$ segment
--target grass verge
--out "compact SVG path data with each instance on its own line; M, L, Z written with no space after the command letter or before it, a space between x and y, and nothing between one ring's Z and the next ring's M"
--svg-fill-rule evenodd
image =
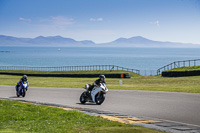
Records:
M107 78L106 80L108 89L130 90L136 90L155 91L160 91L179 92L196 93L200 93L200 76L180 77L172 78L157 76L141 76L137 77L133 77L129 79L121 79ZM29 76L28 78L30 85L30 87L46 87L67 88L80 88L84 87L84 85L88 83L92 84L97 78L76 78L56 77L39 77ZM0 76L0 85L4 85L15 86L21 77L22 76L1 75ZM122 80L123 84L122 86L119 86L119 80Z
M200 66L192 66L188 67L183 67L175 68L168 71L187 71L200 70Z
M196 93L200 93L200 76L180 77L172 78L172 77L150 76L143 76L133 73L131 73L131 79L106 78L107 86L110 89L131 90L135 90L156 91L160 91L179 92ZM47 87L68 88L82 88L87 83L91 84L98 78L80 78L58 77L39 77L29 76L28 79L31 87ZM6 85L15 86L21 77L22 76L4 75L0 75L0 85ZM79 71L75 73L81 72L84 73L88 72L95 73L106 73L110 71ZM36 73L40 71L15 71L13 72L31 73L35 72ZM119 86L119 80L122 80L123 84L122 86ZM114 72L128 72L126 71L111 71ZM53 73L61 73L59 72L50 72ZM70 72L65 72L68 73Z
M51 133L60 132L58 133L64 132L77 133L75 132L87 133L100 132L108 133L112 132L121 133L119 132L128 133L130 132L135 133L160 133L162 132L150 129L149 129L142 127L125 124L122 124L117 122L109 121L105 119L98 117L92 116L76 111L68 111L58 108L41 105L36 105L25 103L21 103L17 101L1 100L0 101L0 132L26 132L24 133L33 132L39 132L41 133L46 132Z

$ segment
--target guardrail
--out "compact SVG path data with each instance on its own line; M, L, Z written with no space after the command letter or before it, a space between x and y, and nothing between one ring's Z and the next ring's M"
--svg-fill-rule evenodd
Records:
M194 59L196 60L191 60L177 61L174 62L169 64L162 67L157 70L157 75L161 74L162 71L170 70L175 68L191 66L199 66L200 64L200 59Z
M107 70L111 71L116 70L123 70L138 73L136 74L140 74L140 70L127 68L114 65L90 65L88 66L67 66L51 67L38 67L22 66L0 66L0 70L23 70L40 71L84 71L101 70Z

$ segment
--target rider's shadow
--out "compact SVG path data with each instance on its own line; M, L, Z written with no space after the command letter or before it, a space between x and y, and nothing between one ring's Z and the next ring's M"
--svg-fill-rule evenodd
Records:
M10 96L12 97L8 97L11 98L20 98L16 96Z
M84 105L98 105L94 103L87 103L83 104L81 103L77 103L75 104Z

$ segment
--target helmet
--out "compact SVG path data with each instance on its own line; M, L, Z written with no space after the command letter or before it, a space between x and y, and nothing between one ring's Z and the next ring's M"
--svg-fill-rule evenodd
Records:
M27 81L27 75L23 75L22 79L23 81Z
M103 75L99 75L99 79L103 81L105 81L105 76Z

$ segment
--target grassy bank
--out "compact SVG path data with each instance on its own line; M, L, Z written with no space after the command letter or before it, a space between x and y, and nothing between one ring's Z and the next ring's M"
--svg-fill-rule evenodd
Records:
M190 67L181 67L169 70L170 71L187 71L200 70L200 66L192 66Z
M107 78L106 80L108 89L112 89L131 90L139 90L158 91L163 91L178 92L199 93L200 93L200 76L183 77L171 78L166 78L159 76L143 76L135 75L137 76L133 76L129 79L121 79ZM80 88L84 87L84 85L88 83L92 84L97 78L76 78L56 77L39 77L29 76L28 78L30 85L30 87L47 87L68 88ZM22 76L1 75L0 76L0 85L8 85L15 86L21 77ZM122 80L123 84L122 86L119 86L119 80Z
M106 133L114 132L118 133L121 132L126 133L130 132L137 133L160 133L160 131L153 130L142 127L135 126L131 125L123 124L116 122L109 121L105 119L98 117L91 116L77 111L67 111L62 109L40 105L34 105L25 103L21 103L16 101L2 100L0 100L0 132L34 132L38 132L42 133L45 132L52 133L71 132L69 133L78 132L89 133L98 132L102 132Z

